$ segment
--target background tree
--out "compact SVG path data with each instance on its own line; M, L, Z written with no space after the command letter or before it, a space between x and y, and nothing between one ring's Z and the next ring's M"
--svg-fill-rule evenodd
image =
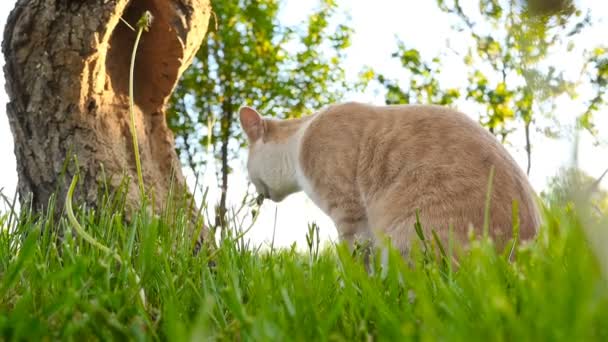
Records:
M587 102L587 109L579 116L577 124L579 128L585 129L591 133L596 138L598 131L594 123L593 117L606 103L606 98L608 98L608 48L604 47L598 47L588 53L586 66L584 75L586 83L592 85L593 91L593 96ZM601 143L597 139L595 143Z
M106 184L111 188L119 185L124 174L136 180L134 156L129 127L128 95L129 65L136 33L121 22L120 18L134 25L146 9L152 13L154 20L150 30L141 39L135 71L135 115L145 182L154 193L157 207L163 207L169 193L172 171L177 184L185 184L174 148L173 136L166 123L164 107L181 74L191 62L205 34L211 9L208 0L175 0L57 1L19 0L7 19L2 47L5 59L6 90L10 100L7 106L7 114L14 139L17 164L19 196L24 206L30 205L36 209L45 208L53 195L57 194L56 209L61 210L69 182L65 182L65 162L75 154L78 158L80 170L80 183L76 197L94 207L97 202L98 182L105 181L102 176L112 177ZM131 182L128 195L128 204L138 206L140 198L136 182ZM70 168L68 176L75 172Z
M407 72L408 82L391 79L369 70L362 74L366 80L376 80L386 88L386 103L434 103L448 105L461 98L479 104L480 122L505 143L512 132L517 129L523 129L527 159L527 174L532 167L532 133L535 129L549 136L556 136L562 132L558 121L553 114L556 96L566 93L575 97L576 81L565 79L559 66L547 65L546 59L550 53L569 45L570 50L577 35L591 23L590 16L582 14L570 0L530 0L526 1L506 0L479 0L477 8L463 8L460 0L436 0L440 11L451 14L455 21L455 30L467 32L471 38L471 44L462 55L469 83L461 88L444 89L439 81L442 62L438 56L429 62L422 60L418 51L400 43L394 57L399 58ZM606 84L606 63L604 49L597 49L590 56L583 73L588 79L580 81L594 84L597 91L595 97L589 101L588 109L579 120L579 126L595 134L592 117L603 102ZM551 123L543 127L537 122L541 116Z
M252 105L266 115L281 117L296 117L339 99L348 88L340 65L350 41L351 29L342 23L336 26L330 25L330 19L338 14L335 2L331 0L322 0L317 10L309 16L307 22L301 27L285 27L278 19L280 1L274 0L250 0L228 1L214 1L215 20L205 42L197 54L194 66L186 71L172 99L169 123L176 135L177 149L182 161L196 174L206 165L205 155L212 154L221 167L217 177L222 192L215 223L219 225L226 212L226 200L231 160L238 157L245 140L237 121L236 112L241 105Z
M559 170L557 174L550 179L547 188L541 195L550 208L560 210L574 210L576 202L583 200L583 203L589 203L595 211L591 213L601 216L608 213L608 192L600 188L600 183L606 178L607 170L601 175L597 179L587 174L582 170L576 167L566 167Z
M441 72L441 60L437 57L433 58L430 62L423 61L418 50L412 48L408 48L403 42L398 42L398 50L391 56L399 59L402 65L406 70L406 77L405 87L400 80L391 79L382 74L375 74L372 69L365 70L362 75L365 83L375 79L386 89L385 100L386 104L434 103L432 104L450 105L461 96L461 91L456 88L444 88L440 85L439 76Z

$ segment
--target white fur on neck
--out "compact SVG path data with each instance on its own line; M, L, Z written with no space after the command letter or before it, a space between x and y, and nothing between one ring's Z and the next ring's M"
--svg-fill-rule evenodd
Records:
M250 154L256 157L250 160L251 164L249 168L250 178L255 179L263 179L269 189L268 194L274 202L278 202L290 194L303 190L312 201L324 211L326 207L321 199L315 192L310 181L304 174L302 166L300 164L300 153L304 136L306 131L314 117L302 123L298 130L285 141L281 142L258 142L254 149ZM264 190L262 185L256 185L260 194Z
M302 148L303 138L307 129L312 121L316 119L316 117L310 119L303 123L296 133L290 138L289 147L290 145L290 153L293 157L292 158L295 162L295 177L300 189L305 192L308 197L323 211L328 215L326 203L315 192L310 180L305 176L300 160L300 152Z
M265 142L259 147L257 153L258 159L258 163L263 163L264 165L258 164L256 169L261 170L265 176L266 181L271 190L269 194L272 200L276 202L280 201L285 197L290 194L301 190L296 179L296 165L297 161L291 152L290 142L286 143Z

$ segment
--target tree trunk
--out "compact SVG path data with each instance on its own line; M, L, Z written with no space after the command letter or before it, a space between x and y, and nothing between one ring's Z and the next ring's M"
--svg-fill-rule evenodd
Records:
M128 80L130 60L136 33L120 21L121 17L134 26L144 11L149 10L154 18L150 31L143 34L137 53L134 84L135 115L144 181L147 192L153 192L157 210L165 206L173 177L174 185L186 186L174 148L174 138L165 121L165 106L182 72L190 65L206 33L211 8L208 0L99 0L81 1L59 0L19 0L7 20L2 48L5 58L6 89L10 99L6 109L14 139L19 180L18 189L21 201L37 209L45 209L52 194L56 193L59 211L62 205L73 170L67 172L68 179L62 177L65 161L73 155L78 157L81 181L75 199L95 207L99 183L106 174L108 185L115 190L125 175L131 179L126 203L133 208L140 203L129 123L128 98Z
M526 122L524 127L525 129L525 147L527 158L527 164L526 173L529 177L530 174L531 166L532 159L531 161L531 145L530 132L530 128L531 122L527 121L529 122Z
M221 194L220 201L215 223L216 227L225 226L227 218L227 205L228 183L228 177L230 172L228 151L231 133L232 118L232 114L231 110L224 110L221 122L222 131L221 142ZM225 107L230 107L230 105L225 103Z

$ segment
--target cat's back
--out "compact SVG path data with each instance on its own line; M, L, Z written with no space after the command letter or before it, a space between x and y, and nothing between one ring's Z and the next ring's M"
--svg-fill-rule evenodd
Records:
M331 172L342 172L345 178L357 176L357 180L365 191L373 191L387 187L397 179L405 177L409 174L416 174L425 169L430 172L449 169L453 175L464 175L461 181L472 182L482 182L486 179L489 168L493 165L502 173L506 172L517 178L524 177L515 162L501 144L488 132L463 113L444 107L429 105L401 105L379 106L351 102L329 106L316 114L309 122L302 138L300 160L309 173L323 174Z
M356 168L360 171L369 170L369 179L381 179L388 183L405 173L422 169L433 170L451 170L452 175L460 175L468 182L486 182L489 170L493 165L499 176L518 183L527 184L527 178L510 154L494 136L465 114L447 107L434 105L394 105L380 106L351 102L330 106L317 114L310 123L307 133L308 139L307 143L312 153L333 151L335 153L317 153L341 160L343 164L356 162Z
M373 153L403 159L415 158L422 163L424 159L433 158L430 162L437 163L442 156L451 159L451 156L463 154L477 159L480 155L493 154L509 159L508 153L494 137L477 123L461 112L446 107L431 105L397 105L379 106L353 102L330 105L316 114L307 127L304 137L304 144L314 150L314 146L327 150L335 149L337 151L353 150L362 151L373 149Z

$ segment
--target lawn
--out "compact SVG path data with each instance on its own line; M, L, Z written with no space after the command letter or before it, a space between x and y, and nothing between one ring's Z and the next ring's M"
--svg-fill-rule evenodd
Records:
M521 341L525 340L608 341L608 286L600 264L589 244L586 232L602 227L599 222L580 218L573 210L559 209L546 210L544 226L535 241L497 252L488 239L473 240L466 254L456 246L443 246L445 253L432 253L433 239L420 240L407 262L392 250L386 258L375 258L369 273L358 255L353 255L342 245L319 248L313 225L310 231L308 253L292 249L259 250L247 245L247 236L231 233L235 227L229 227L215 250L204 248L196 256L192 253L193 241L185 235L187 218L180 206L155 218L138 212L126 225L121 197L108 197L98 210L76 209L76 219L97 241L117 252L116 258L75 235L68 218L22 210L18 216L8 212L0 216L0 331L4 340L81 339L120 340L241 340L264 341L448 340ZM453 256L458 255L457 262L445 262Z

